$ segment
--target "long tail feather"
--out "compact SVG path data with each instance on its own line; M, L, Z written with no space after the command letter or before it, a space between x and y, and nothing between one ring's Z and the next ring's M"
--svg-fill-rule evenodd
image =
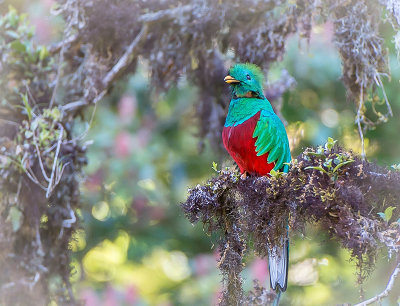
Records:
M278 246L274 247L269 250L269 262L270 284L271 288L276 291L277 295L276 304L274 300L274 305L278 305L279 301L280 294L285 291L287 287L288 271L289 251L289 247L288 238L286 237L282 243L282 245L278 247Z

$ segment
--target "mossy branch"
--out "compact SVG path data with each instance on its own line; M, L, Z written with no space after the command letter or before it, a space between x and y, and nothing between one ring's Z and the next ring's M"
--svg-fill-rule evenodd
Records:
M400 194L400 172L392 171L364 161L354 154L336 146L333 142L328 142L324 147L308 148L292 162L289 174L277 173L270 177L249 177L243 180L234 170L221 170L218 176L211 179L204 185L199 185L189 191L188 200L181 205L187 217L192 223L201 222L209 232L221 235L220 251L221 255L219 267L224 279L225 289L222 304L229 304L228 297L243 298L241 283L233 281L240 278L238 274L232 275L232 271L241 272L243 255L248 251L248 238L252 239L256 254L266 257L268 248L280 243L280 237L285 234L284 222L289 218L290 233L302 232L307 224L317 224L343 247L349 249L359 268L358 280L360 285L373 269L379 246L385 246L390 255L400 251L399 237L400 223L390 220L398 220L400 213L390 210L393 214L387 221L377 213L388 207L397 207ZM228 216L231 232L225 231ZM235 252L229 250L233 244L238 246Z

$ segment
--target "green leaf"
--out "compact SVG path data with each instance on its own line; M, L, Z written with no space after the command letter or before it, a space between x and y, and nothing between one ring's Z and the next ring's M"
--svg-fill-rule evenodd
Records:
M8 37L15 39L19 39L20 37L20 36L16 31L8 30L4 32Z
M325 144L325 148L326 150L330 150L334 147L336 142L338 141L336 139L335 141L332 137L328 137L328 141Z
M25 109L27 113L29 121L31 121L32 117L32 109L30 105L29 104L27 94L21 94L21 97L25 107Z
M7 15L8 19L9 22L12 27L16 28L18 25L19 21L19 17L16 10L13 6L9 5L8 10L9 8L9 11Z
M391 165L391 167L397 171L400 171L400 163L396 165L396 164Z
M379 212L378 214L384 221L389 222L392 217L393 211L396 207L394 207L390 206L386 208L384 212Z
M276 172L273 168L270 172L270 174L272 177L276 177L278 175L277 170Z
M323 165L329 170L332 168L332 159L327 159L324 163Z
M387 222L389 222L392 217L393 211L396 207L395 207L389 206L391 207L386 208L385 213L385 217Z
M328 139L325 145L325 149L330 150L333 148L337 141L330 137L328 137Z
M326 170L319 166L311 166L304 168L305 170L310 169L312 169L317 170L329 175L329 174Z
M32 137L33 136L33 132L28 130L26 130L24 134L25 138L28 139Z
M17 207L13 206L10 209L7 220L11 221L12 227L14 232L18 231L21 225L22 218L23 214L22 213Z
M355 161L353 160L350 160L342 162L336 166L333 170L333 173L335 173L338 169L347 164L349 164Z
M10 45L11 48L19 52L21 52L21 53L26 51L26 45L24 45L21 41L17 40L15 40L11 42Z
M218 172L217 165L217 163L213 161L212 165L212 169L217 172Z
M44 46L43 45L40 49L39 53L39 57L40 61L42 61L46 58L48 57L49 53L46 47Z

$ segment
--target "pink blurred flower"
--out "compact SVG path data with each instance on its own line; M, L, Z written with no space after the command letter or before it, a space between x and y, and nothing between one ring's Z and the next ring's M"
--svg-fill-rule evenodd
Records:
M133 305L137 302L139 297L138 292L135 286L132 284L127 287L125 293L125 301L130 304Z
M124 131L121 131L116 137L115 141L115 145L114 150L115 148L115 154L117 158L126 158L131 152L131 147L132 141L131 136L128 132Z
M56 3L55 2L54 0L42 0L40 1L45 7L50 8Z
M152 207L152 209L150 211L150 219L153 220L158 221L164 218L165 214L165 209L163 207L157 206L156 207Z
M118 108L119 116L121 120L122 123L128 123L132 121L136 113L137 106L137 102L135 97L131 95L124 95L120 100L118 104Z
M106 290L104 300L104 306L115 306L119 305L117 293L111 285L109 285Z
M213 294L211 305L219 305L222 298L222 288L219 286L214 293L214 296Z
M149 142L151 135L151 131L150 131L146 129L140 129L137 134L135 139L136 141L137 147L143 148L146 147Z
M257 279L260 283L261 285L265 285L268 279L268 268L267 259L255 258L250 267L251 274L253 279Z
M211 271L209 270L214 270L216 266L216 262L214 256L207 254L203 254L196 256L194 259L194 270L195 275L199 276L203 276L209 273Z
M87 288L88 289L84 289L81 293L81 297L86 306L97 306L101 303L100 302L95 292L91 289Z
M52 27L51 23L49 19L43 16L39 17L41 18L35 18L31 21L35 28L35 40L40 44L45 44L51 42L53 33L52 31Z
M131 206L133 210L135 210L138 215L142 214L147 210L148 206L148 200L146 197L139 195L135 197L134 198Z
M85 186L88 190L92 192L99 191L104 180L104 172L101 168L94 173L88 176L88 177L85 182Z

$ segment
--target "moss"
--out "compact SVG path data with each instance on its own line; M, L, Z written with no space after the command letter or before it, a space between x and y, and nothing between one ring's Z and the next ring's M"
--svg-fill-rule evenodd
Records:
M243 269L243 256L248 250L249 239L252 239L254 247L253 251L262 256L267 256L267 250L273 245L279 244L282 236L286 235L285 221L289 220L290 233L301 232L307 224L317 224L345 248L351 250L351 255L357 265L360 284L373 269L379 246L386 245L388 252L399 252L399 245L395 245L394 232L400 227L397 222L387 223L377 213L389 206L396 206L400 193L400 174L361 160L352 153L331 144L315 148L308 148L293 161L289 173L270 177L249 177L243 180L238 178L238 174L229 170L221 170L219 176L213 178L204 185L199 185L189 191L189 197L182 207L190 222L201 222L209 232L218 232L221 236L220 248L221 256L219 267L223 276L225 287L223 304L227 303L232 294L236 298L244 298L243 294L238 297L237 292L242 292L239 272ZM397 220L400 215L397 211L391 220ZM391 237L386 240L382 237Z

